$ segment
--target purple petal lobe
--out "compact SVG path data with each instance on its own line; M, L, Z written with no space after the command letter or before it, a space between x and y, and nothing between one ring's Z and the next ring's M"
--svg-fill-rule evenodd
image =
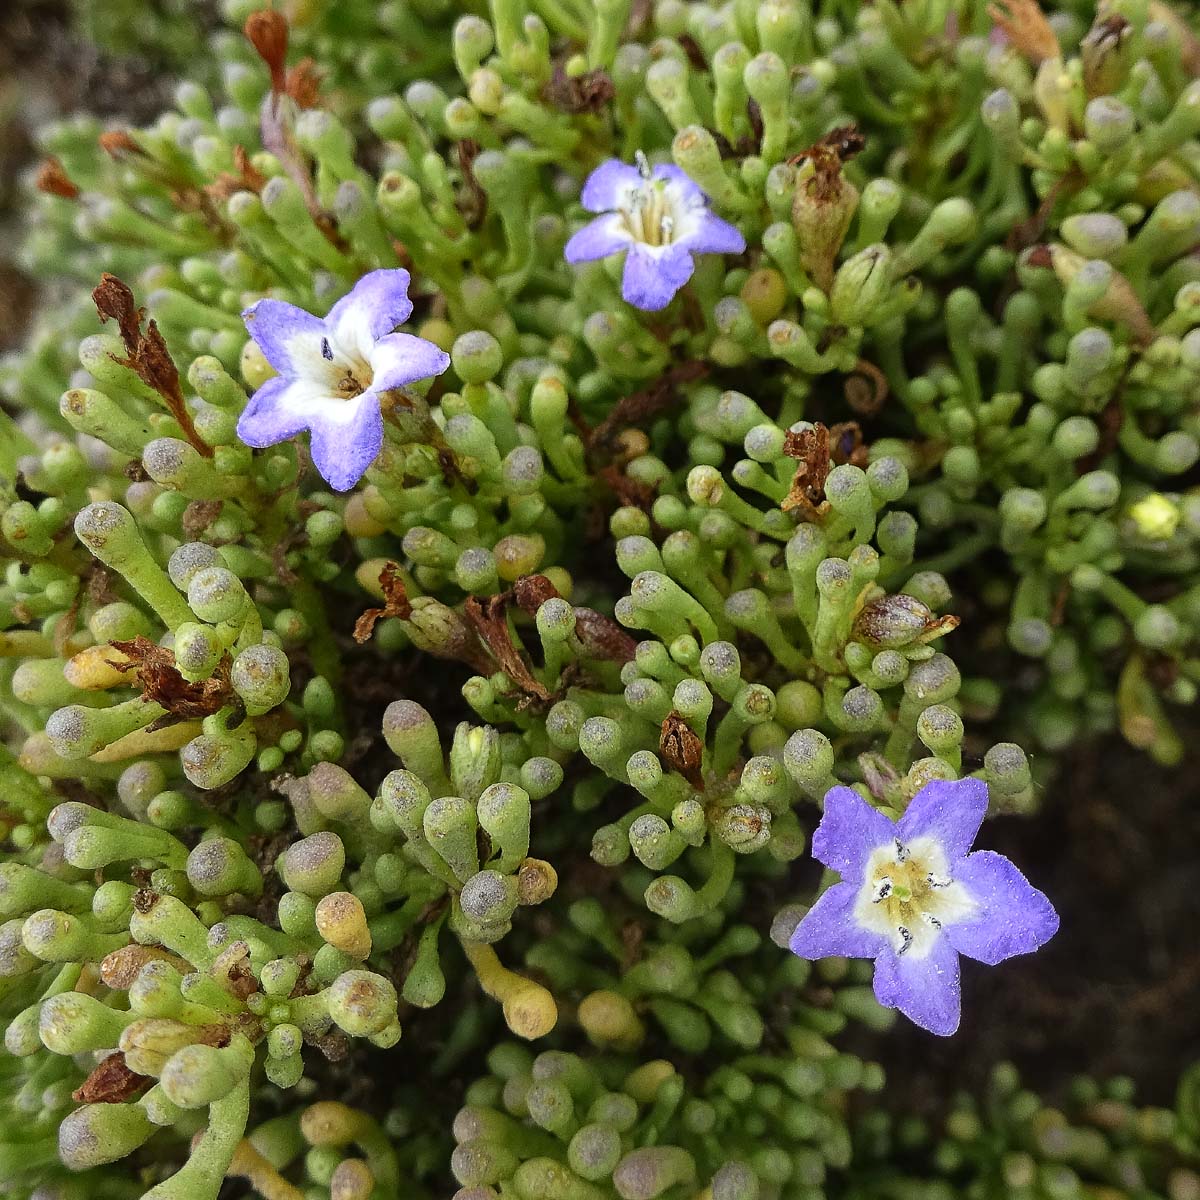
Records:
M675 186L677 192L685 202L691 205L701 205L707 202L707 196L703 191L681 168L674 164L659 164L652 169L652 179L666 181Z
M637 168L614 158L598 166L588 178L581 192L580 201L585 210L596 213L610 211L617 207L618 199L627 188L636 187L642 183L642 178Z
M958 952L992 966L1014 955L1029 953L1044 945L1059 929L1059 917L1048 898L1031 884L1008 858L992 851L977 851L966 856L954 869L955 880L963 885L979 908L966 920L944 926L945 936Z
M738 228L706 210L700 218L696 229L687 239L687 245L693 252L727 253L741 253L745 251L746 245L744 237Z
M686 247L677 244L653 249L634 242L626 258L622 282L622 297L630 304L646 311L658 311L665 307L679 290L690 278L694 269L694 262Z
M378 397L372 390L351 400L323 406L312 422L312 459L319 473L335 491L348 491L358 482L379 453L383 438L383 423Z
M237 437L248 446L262 448L285 440L310 427L310 423L321 411L323 407L338 404L336 400L322 395L321 389L306 380L292 380L278 376L269 380L254 393L238 421Z
M248 331L274 369L282 374L294 376L308 373L309 364L322 361L321 344L326 331L325 323L304 310L282 301L267 298L259 301L242 312L242 316Z
M842 882L834 885L823 893L797 926L790 941L790 950L802 958L813 959L828 957L873 958L886 948L886 941L882 936L859 925L853 914L859 886L854 884Z
M868 858L879 846L892 846L896 837L896 827L888 818L872 807L855 791L848 787L835 787L826 794L822 819L812 837L812 852L815 859L853 881L861 879Z
M441 374L450 364L450 357L432 342L406 333L394 333L383 337L372 346L369 359L373 375L372 390L377 392L404 386L418 380Z
M374 342L392 332L412 314L412 304L408 296L410 277L408 270L394 268L373 270L358 280L351 292L333 306L326 319L326 324L346 353L365 361Z
M934 781L927 784L916 794L897 823L897 835L904 844L917 837L928 836L938 840L951 864L968 853L987 811L988 799L987 785L981 780L969 777L958 781Z
M957 953L945 938L938 936L927 955L919 959L911 953L897 955L889 946L876 960L873 984L875 996L881 1005L897 1009L920 1027L940 1036L952 1035L959 1027L961 1006L959 961Z
M564 256L567 262L574 263L602 259L629 247L632 239L620 214L601 215L576 232L569 240L564 248Z

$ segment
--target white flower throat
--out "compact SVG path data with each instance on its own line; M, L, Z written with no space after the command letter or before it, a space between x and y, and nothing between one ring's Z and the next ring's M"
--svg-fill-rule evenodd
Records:
M328 335L321 338L320 348L325 374L335 396L348 400L360 395L370 387L373 380L373 372L370 365L356 356L347 354Z
M678 187L671 180L654 180L650 166L643 152L638 151L635 157L643 182L627 188L617 207L625 229L634 240L649 246L663 246L671 244L679 234L683 207Z
M949 876L945 854L936 840L922 836L905 845L898 841L875 849L868 860L861 889L855 903L854 916L860 925L888 938L897 954L922 959L931 952L943 925L967 919L978 906L964 887Z

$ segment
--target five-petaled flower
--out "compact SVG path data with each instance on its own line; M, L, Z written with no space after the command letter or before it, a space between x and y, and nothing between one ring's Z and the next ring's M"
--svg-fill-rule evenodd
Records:
M849 787L836 787L826 794L824 815L811 841L814 857L844 878L824 892L798 925L790 941L793 953L811 959L834 956L875 959L874 992L881 1005L897 1008L918 1025L940 1036L954 1033L960 1021L959 953L989 965L1038 949L1057 931L1060 919L1046 896L1033 887L1007 858L992 851L969 852L987 809L987 787L981 780L970 778L954 782L936 781L921 788L897 822L889 820Z
M337 491L352 489L378 455L384 437L380 394L444 372L450 357L431 342L395 329L411 315L408 270L380 269L367 273L322 319L288 303L273 299L260 300L242 313L248 331L278 375L265 382L251 398L238 423L237 434L246 445L261 448L286 440L307 429L312 433L312 459L321 476Z
M644 310L655 311L664 308L694 273L694 253L742 253L747 246L739 229L715 215L708 206L708 197L679 167L668 164L651 167L643 154L638 151L636 167L611 159L592 172L582 189L581 204L589 212L602 214L572 236L563 251L569 263L602 259L627 250L622 279L622 295L628 303Z

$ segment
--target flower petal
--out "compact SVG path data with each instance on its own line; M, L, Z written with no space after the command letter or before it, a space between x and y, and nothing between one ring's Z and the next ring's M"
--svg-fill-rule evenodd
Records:
M665 307L694 272L694 262L686 247L678 244L651 249L639 243L633 243L626 258L622 282L622 297L630 304L646 311L658 311Z
M1007 857L991 851L977 851L966 856L955 868L955 881L967 890L977 907L966 921L944 925L944 934L957 951L986 964L993 965L1010 957L1035 951L1048 941L1059 929L1059 917L1048 898L1031 884Z
M694 252L721 253L743 253L746 248L746 243L740 229L707 210L699 218L696 228L686 239L687 247Z
M330 372L322 352L322 341L326 334L326 323L304 310L285 302L268 298L257 302L241 313L250 337L258 344L267 360L276 371L293 377L303 375L323 380Z
M383 438L383 422L378 395L372 390L350 400L322 407L312 421L312 459L319 473L335 491L348 491L359 481L379 453Z
M652 179L663 180L674 186L677 193L687 205L701 205L706 203L708 198L705 192L677 165L669 163L655 165L652 171Z
M790 948L793 953L808 960L835 956L855 958L874 958L886 948L887 942L880 934L862 927L853 916L859 888L854 884L844 882L833 885L825 891L799 923L791 938Z
M393 331L411 316L412 304L408 294L410 275L406 269L376 269L361 277L347 295L334 304L326 319L326 324L345 353L362 361L367 361L373 343Z
M811 847L814 858L853 881L860 880L870 854L879 847L893 845L896 837L896 827L888 818L872 807L855 791L848 787L835 787L826 794L824 802L824 815L813 835Z
M393 333L375 342L370 351L369 360L373 376L372 390L377 392L404 386L418 380L441 374L450 364L450 357L431 341L405 333Z
M956 1031L960 1023L961 1005L960 975L958 954L944 936L935 938L928 953L919 959L910 952L899 956L889 947L877 957L873 983L875 996L881 1005L897 1009L920 1027L940 1036L949 1036Z
M336 406L342 402L324 394L319 386L306 379L293 379L277 376L267 381L253 395L238 420L237 435L242 442L254 448L263 448L285 440L308 428L325 406Z
M642 184L642 178L637 168L616 159L610 159L599 166L590 174L582 189L580 202L585 210L596 213L610 211L617 207L618 198L625 189Z
M938 841L944 850L949 866L968 853L987 811L988 799L987 785L981 780L970 777L956 781L932 781L918 791L897 823L897 835L904 844L917 837L928 836Z
M564 248L564 257L569 264L602 259L629 247L633 240L620 214L604 214L590 222L575 233L569 240Z

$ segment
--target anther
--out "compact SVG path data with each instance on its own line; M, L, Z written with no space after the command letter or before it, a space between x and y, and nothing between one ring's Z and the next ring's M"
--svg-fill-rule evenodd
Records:
M323 358L329 361L333 361L334 356L330 346L328 338L323 337L321 341L321 351Z
M642 177L648 181L651 177L651 168L647 156L643 151L639 149L635 153L635 160L637 168Z
M914 940L913 936L906 926L897 926L897 932L901 939L902 944L896 952L898 957L906 953L910 948Z
M895 840L896 856L897 862L902 863L908 861L910 854L909 849L897 839Z
M873 903L879 903L892 894L893 888L891 879L884 878L878 882L873 900Z

